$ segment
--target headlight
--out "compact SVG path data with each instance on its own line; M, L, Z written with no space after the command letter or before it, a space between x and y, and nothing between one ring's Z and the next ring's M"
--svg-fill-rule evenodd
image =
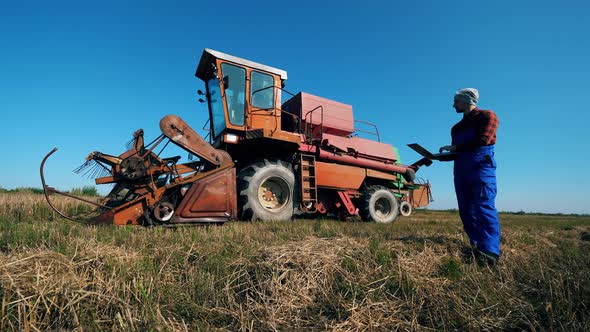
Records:
M238 136L234 134L230 134L228 133L224 135L224 141L228 143L237 143L238 141Z

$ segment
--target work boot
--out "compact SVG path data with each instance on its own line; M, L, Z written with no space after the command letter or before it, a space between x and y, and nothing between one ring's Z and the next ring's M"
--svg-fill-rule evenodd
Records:
M477 259L480 263L489 265L493 266L498 264L499 260L499 256L495 254L488 252L480 250L476 250L475 253Z

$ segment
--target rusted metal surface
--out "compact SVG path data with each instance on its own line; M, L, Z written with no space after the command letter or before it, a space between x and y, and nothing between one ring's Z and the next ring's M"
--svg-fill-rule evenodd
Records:
M224 161L220 153L207 142L199 135L184 121L175 115L168 115L160 120L160 128L163 134L183 148L215 165L219 165Z
M97 178L96 184L112 183L116 184L112 191L100 204L88 200L57 191L45 184L44 167L47 160L56 150L51 151L43 160L40 167L41 177L47 200L50 206L66 219L96 224L131 225L151 225L159 223L171 224L176 222L195 223L221 222L235 218L237 214L235 187L235 171L232 159L227 152L215 149L194 132L183 120L176 116L166 116L161 120L162 135L147 146L144 146L142 130L136 131L130 149L119 156L110 155L99 152L93 152L88 156L84 165L76 170L83 172L87 168L97 168L108 171L111 175ZM83 220L67 215L55 209L48 197L53 193L57 193L98 206L97 215ZM201 157L203 160L176 165L180 157L161 158L153 152L166 138L186 151Z
M123 208L123 207L103 212L98 216L90 219L86 222L93 224L101 224L124 225L139 225L143 224L140 219L143 215L145 211L144 207L144 203L140 200L136 200L131 202Z
M418 189L414 189L411 191L410 202L409 202L413 208L423 207L427 206L430 202L431 201L430 184L420 185Z
M44 195L49 206L58 214L62 217L69 220L77 222L83 222L82 220L76 219L67 215L58 209L54 206L49 198L49 196L53 194L57 194L76 199L93 205L108 209L108 207L86 199L77 197L76 196L61 192L52 187L51 187L46 184L44 172L45 163L50 156L59 149L55 148L47 154L42 161L40 168L40 175L44 192Z
M235 168L227 168L227 169L200 181L194 183L185 196L185 198L178 206L176 215L172 218L171 222L185 222L197 219L204 219L211 218L228 220L233 219L237 216L237 209L235 179Z

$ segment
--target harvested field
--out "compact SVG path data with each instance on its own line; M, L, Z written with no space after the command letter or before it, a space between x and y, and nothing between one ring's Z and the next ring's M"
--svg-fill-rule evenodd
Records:
M590 216L502 214L503 255L498 267L481 266L474 262L457 213L452 211L419 211L390 225L314 220L262 223L229 223L220 227L190 227L173 229L132 227L96 227L77 224L58 219L45 205L42 195L31 193L1 193L0 198L0 291L2 295L0 330L169 331L220 330L329 330L342 331L379 330L590 330ZM85 207L65 199L57 201L61 208L74 212Z

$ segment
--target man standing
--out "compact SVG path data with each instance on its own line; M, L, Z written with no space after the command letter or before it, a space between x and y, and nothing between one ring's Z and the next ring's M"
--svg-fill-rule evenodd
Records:
M497 211L495 207L496 187L496 163L494 157L494 146L496 142L496 132L499 122L495 113L489 110L480 110L476 105L480 96L477 90L472 88L460 89L455 93L453 106L457 113L463 113L463 119L453 126L451 131L452 145L441 147L439 152L448 151L457 153L454 159L454 180L460 216L466 232L470 239L472 245L476 250L476 257L491 264L497 264L500 254L500 225Z

